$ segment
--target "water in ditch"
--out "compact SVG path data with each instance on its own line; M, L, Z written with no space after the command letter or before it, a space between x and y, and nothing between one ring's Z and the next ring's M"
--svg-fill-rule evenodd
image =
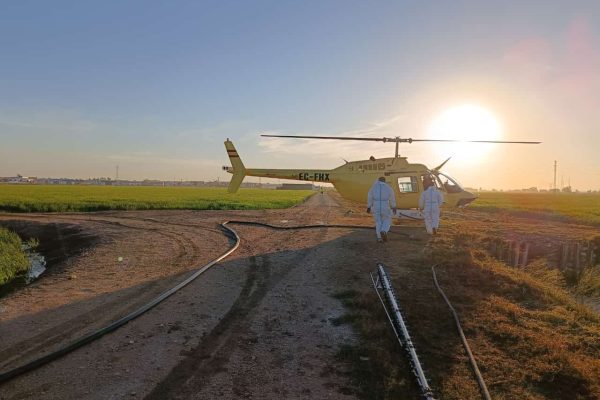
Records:
M37 252L27 243L23 243L22 248L26 253L29 260L29 270L24 274L17 276L10 281L0 286L0 298L8 294L13 291L24 287L38 279L46 270L47 262L44 256ZM0 307L0 313L2 311Z
M29 284L41 276L46 270L46 261L44 256L37 252L33 250L29 244L24 243L22 246L28 257L30 266L24 278L25 280L25 284Z

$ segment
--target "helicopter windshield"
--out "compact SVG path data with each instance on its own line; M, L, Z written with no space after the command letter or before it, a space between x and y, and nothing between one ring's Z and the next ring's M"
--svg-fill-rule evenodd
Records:
M464 191L464 190L460 184L456 180L449 176L443 173L439 172L437 173L438 177L442 183L443 187L447 193L458 193Z

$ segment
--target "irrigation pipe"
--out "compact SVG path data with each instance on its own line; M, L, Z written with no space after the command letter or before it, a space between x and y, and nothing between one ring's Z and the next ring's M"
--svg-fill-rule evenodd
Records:
M491 398L484 380L481 374L475 359L472 353L465 336L463 331L457 314L447 297L441 288L437 280L435 269L436 265L433 265L432 268L433 279L436 287L439 293L441 294L452 313L465 350L469 358L471 366L478 382L482 395L485 400L491 400Z
M389 322L400 345L400 347L404 347L404 345L397 330L393 321L387 309L387 307L384 300L380 294L379 293L378 287L379 277L377 281L376 282L371 273L370 275L374 289L382 305L387 317Z
M221 224L227 235L232 238L235 242L232 247L217 258L205 265L199 268L190 276L172 288L164 292L149 302L129 314L106 326L79 338L64 347L16 368L0 373L0 384L8 381L20 375L38 368L98 339L103 336L117 329L148 311L199 277L203 273L216 264L231 254L239 247L241 239L235 230L227 226L227 224L233 224L259 226L282 230L328 228L373 229L372 227L357 225L340 225L336 224L330 225L324 224L297 226L277 226L259 222L247 221L241 221L231 220ZM409 236L399 232L393 232L403 235Z

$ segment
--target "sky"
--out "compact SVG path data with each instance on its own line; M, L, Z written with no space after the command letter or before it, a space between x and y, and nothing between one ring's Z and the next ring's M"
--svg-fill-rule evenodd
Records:
M600 2L595 1L332 1L151 1L3 1L0 16L0 176L77 177L114 177L118 165L121 179L229 180L221 166L229 164L222 141L232 139L247 168L335 168L347 161L394 155L394 144L260 138L260 132L273 134L464 139L471 118L463 116L461 124L442 130L432 128L444 113L466 105L475 106L493 116L501 140L543 141L541 145L440 145L421 143L401 145L401 154L410 160L433 167L452 156L443 169L468 187L501 189L535 187L547 189L552 185L554 160L558 160L557 185L569 183L578 190L600 189ZM481 140L490 137L482 125Z

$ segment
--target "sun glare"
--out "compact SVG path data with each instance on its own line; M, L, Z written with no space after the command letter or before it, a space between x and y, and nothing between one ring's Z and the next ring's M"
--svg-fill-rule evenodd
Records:
M450 108L435 118L432 122L427 133L430 139L452 139L464 141L477 140L501 140L501 130L499 122L493 114L487 109L478 105L466 104ZM457 143L436 144L436 149L443 155L453 156L461 159L473 161L478 161L496 146L491 144Z

